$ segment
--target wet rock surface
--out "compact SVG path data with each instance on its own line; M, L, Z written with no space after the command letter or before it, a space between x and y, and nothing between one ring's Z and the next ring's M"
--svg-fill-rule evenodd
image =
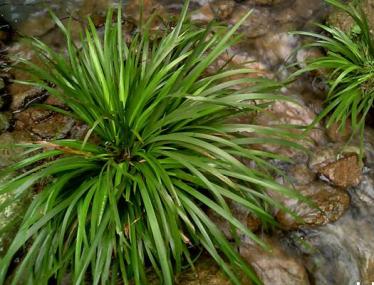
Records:
M326 166L322 167L318 170L320 174L327 178L331 183L339 187L346 188L353 186L357 186L360 182L361 174L361 168L359 165L358 156L355 154L348 154L343 157L335 162L327 164Z
M305 228L299 231L289 233L286 238L283 239L283 243L288 245L288 252L297 253L303 258L303 263L314 279L315 284L327 285L334 284L355 284L359 281L363 284L369 284L373 281L374 261L374 241L373 237L374 225L372 218L374 214L373 206L374 200L374 173L372 170L365 174L362 181L358 187L352 188L350 192L351 198L351 206L344 216L334 223L316 228Z
M296 219L291 214L280 211L276 216L278 221L284 229L294 229L305 226L313 226L324 225L328 223L333 222L339 219L349 207L350 199L348 193L330 186L325 183L319 181L315 181L306 185L296 186L295 190L309 199L312 204L308 205L306 202L302 203L296 199L284 199L283 204L289 208L297 217L303 220Z
M243 257L252 267L258 276L262 281L264 285L308 285L310 284L307 273L304 267L301 263L299 259L286 253L278 242L274 239L263 237L264 241L272 248L268 251L261 248L259 246L248 243L244 243L240 248L240 253Z
M362 167L358 157L359 149L358 147L339 144L334 145L330 145L315 149L309 160L309 166L314 172L319 174L322 180L326 180L333 185L343 188L347 188L353 186L357 186L360 182L362 170Z
M75 123L75 121L69 117L49 111L32 107L20 113L15 115L16 122L14 128L16 130L23 130L28 132L36 139L58 139L65 138L73 127Z

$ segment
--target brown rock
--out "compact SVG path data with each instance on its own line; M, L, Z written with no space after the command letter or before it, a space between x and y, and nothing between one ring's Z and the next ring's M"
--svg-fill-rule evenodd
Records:
M83 140L84 140L85 137L89 129L89 127L85 124L81 122L77 121L79 122L76 122L70 131L70 136L68 136L74 139ZM91 139L94 135L94 134L93 132L91 135Z
M239 30L248 38L254 38L262 36L266 34L270 30L271 26L271 22L268 21L271 17L270 11L267 9L263 9L263 7L253 8L251 15L244 21ZM244 5L237 5L231 17L228 21L229 24L234 25L244 17L248 12L250 8Z
M50 118L39 123L32 127L31 132L32 130L32 133L43 139L58 139L65 138L74 124L74 120L68 117L64 116L60 114L56 114Z
M207 4L203 6L196 10L191 13L191 20L196 22L209 24L208 23L214 20L215 16L209 4Z
M165 13L165 9L161 4L156 1L152 0L145 0L141 3L143 3L143 15L144 19L149 19L149 18L152 14L156 12L160 15L164 15ZM137 22L140 20L140 4L141 2L137 0L129 0L131 1L126 1L125 12L125 14L130 16L132 18Z
M234 10L235 4L236 3L232 0L218 0L210 3L211 8L215 15L219 20L224 20L230 17Z
M52 115L52 111L45 110L38 108L32 107L20 112L15 114L15 121L16 119L15 128L17 130L29 130L36 124L46 119Z
M308 198L315 204L315 207L307 205L307 204L296 199L285 198L281 198L283 204L299 217L301 220L295 218L289 214L282 211L277 212L276 218L281 225L286 229L296 229L302 226L308 225L309 226L314 226L323 225L338 220L343 214L349 206L350 200L349 195L345 192L330 186L328 184L318 181L309 184L295 187L299 193Z
M38 108L32 107L15 115L16 120L15 127L16 130L26 130L36 137L36 139L65 138L69 132L74 124L74 120L68 117L46 110Z
M48 105L56 106L59 107L63 107L65 106L63 102L64 101L62 101L58 98L54 96L50 95L49 95L47 99L46 99L44 103Z
M29 17L27 20L22 22L17 28L17 30L20 34L28 36L34 36L36 37L44 35L55 27L55 23L52 18L52 17L48 15L43 15L45 16L37 17Z
M11 110L16 111L21 109L28 105L28 104L33 103L39 102L46 98L47 96L46 92L39 88L30 88L23 92L22 92L17 93L15 90L16 86L13 86L16 84L12 84L11 87L11 92L13 93L12 100L10 107Z
M252 266L259 278L263 283L265 285L306 285L310 284L306 271L301 261L294 257L286 254L278 242L273 239L268 238L264 238L264 240L270 247L270 251L267 251L254 244L248 243L243 244L240 248L240 252L244 259Z
M306 185L312 182L316 179L316 176L306 165L302 164L297 164L292 166L289 170L289 175L292 179L292 182L297 185Z
M346 154L344 157L334 162L328 164L318 169L319 173L324 176L333 184L339 187L346 188L353 186L357 186L360 183L362 170L359 164L357 154Z

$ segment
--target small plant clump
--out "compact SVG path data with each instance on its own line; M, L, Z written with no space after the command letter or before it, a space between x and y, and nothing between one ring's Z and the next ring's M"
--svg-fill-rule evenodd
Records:
M329 90L326 101L326 107L318 117L316 121L319 121L329 116L327 120L327 128L334 124L338 124L338 128L341 132L349 123L352 129L352 135L360 134L362 144L366 117L373 105L374 97L374 38L370 30L367 17L362 9L357 8L353 3L345 4L338 0L326 0L326 2L343 11L353 18L355 25L351 32L345 32L337 27L331 27L324 25L318 25L327 35L309 32L298 32L298 34L313 37L317 41L306 46L322 48L326 51L326 55L312 60L308 63L306 67L296 73L297 74L315 70L324 70L327 74L329 86Z
M286 139L293 136L288 130L233 122L232 118L263 110L271 100L283 98L272 93L272 85L268 80L254 79L249 69L221 69L209 75L206 70L229 46L239 39L235 34L243 19L229 30L213 24L205 28L196 27L186 20L187 2L176 25L159 40L150 41L150 21L139 29L128 45L124 40L120 8L116 21L112 19L112 11L108 12L103 37L99 36L90 19L79 48L73 41L69 30L55 17L56 22L66 36L67 56L56 52L37 39L32 42L43 64L39 67L28 61L24 62L26 70L33 76L33 80L23 83L41 87L64 102L68 109L52 109L84 122L90 129L83 141L72 139L37 142L26 146L23 158L3 171L4 175L13 175L0 185L0 194L11 193L16 200L31 192L32 186L41 183L46 186L32 200L16 236L0 262L0 284L59 284L68 277L75 284L147 284L148 269L152 267L162 284L173 284L178 273L187 266L192 266L200 249L205 249L221 267L234 284L241 284L237 272L242 271L256 283L261 283L248 265L205 212L209 209L231 224L233 234L244 234L263 246L263 242L232 215L227 201L232 201L247 208L266 225L275 224L269 209L274 206L285 210L267 191L275 191L297 198L294 192L276 183L270 174L275 170L266 160L270 158L285 159L281 156L256 149L251 145L265 143L279 143L292 146ZM245 159L254 162L257 168L249 168L244 163ZM0 205L2 209L15 200L8 200ZM95 144L89 137L95 135Z

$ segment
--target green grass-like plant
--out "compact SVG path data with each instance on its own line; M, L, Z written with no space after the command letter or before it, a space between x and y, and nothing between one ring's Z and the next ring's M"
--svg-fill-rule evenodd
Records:
M315 47L324 49L327 55L313 59L309 62L306 67L296 73L296 75L309 71L320 70L324 70L327 74L329 89L326 100L326 107L317 118L317 122L329 116L327 120L327 128L336 123L341 132L350 120L353 135L360 134L362 144L366 117L373 105L374 95L374 47L373 36L370 29L366 15L362 10L356 7L353 3L345 4L338 0L326 0L326 2L348 14L346 15L352 17L354 24L352 31L343 31L337 27L331 27L324 25L318 25L327 35L309 32L298 32L298 34L312 37L317 40L306 47Z
M229 222L234 233L244 234L262 246L267 247L259 238L233 216L227 203L229 199L246 207L266 225L275 224L269 210L274 206L282 208L267 192L273 190L296 198L292 191L274 182L271 175L274 169L267 159L286 159L278 155L254 149L251 145L265 143L279 143L289 147L295 145L284 139L292 137L292 133L286 130L234 122L234 118L263 110L270 101L283 98L272 93L273 85L268 80L251 78L249 69L222 69L213 74L206 73L208 67L238 38L235 33L245 17L229 30L213 24L205 28L196 27L186 20L187 2L176 25L160 39L150 41L150 20L133 36L130 44L125 44L121 21L121 9L113 22L112 11L108 12L104 33L101 38L90 20L78 48L73 41L69 30L55 17L56 22L66 36L67 54L59 54L37 39L32 40L34 47L43 64L39 66L24 60L25 68L35 79L25 83L43 88L66 104L67 109L50 108L86 123L90 128L85 140L64 139L51 141L42 141L27 145L21 160L2 171L13 176L0 186L0 194L11 193L18 199L30 192L33 185L42 182L45 188L35 196L27 211L17 234L0 263L0 284L47 284L53 280L59 284L67 277L75 284L147 284L148 268L153 268L162 284L173 284L178 273L193 263L201 248L206 250L222 268L233 284L240 284L238 270L243 272L257 284L261 282L207 214L208 208ZM245 166L244 160L254 161L256 168ZM2 210L14 200L9 200L0 206ZM96 144L90 139L94 133ZM13 263L17 257L21 257L18 263ZM244 133L257 133L250 137Z

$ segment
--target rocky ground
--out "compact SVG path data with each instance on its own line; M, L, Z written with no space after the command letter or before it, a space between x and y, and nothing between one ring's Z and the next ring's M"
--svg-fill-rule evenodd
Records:
M288 181L278 176L279 181L292 187L315 202L319 209L310 207L295 200L282 198L282 202L303 218L303 223L282 212L273 212L281 227L270 235L262 232L259 222L245 209L232 205L235 215L272 246L272 251L265 251L244 239L239 249L241 254L252 266L264 283L269 285L338 284L356 284L356 280L368 285L374 279L374 209L374 130L368 127L365 133L365 160L363 166L357 160L358 140L349 140L350 132L349 128L339 134L334 126L327 130L320 124L307 138L299 142L309 150L309 154L300 151L265 145L257 147L284 154L294 160L293 164L274 162L289 175ZM251 67L260 74L276 79L285 79L292 71L286 66L292 63L303 66L307 58L319 56L323 51L299 49L304 40L287 32L295 30L314 30L313 22L327 20L348 30L352 24L346 16L329 10L322 0L192 0L191 18L202 25L215 19L231 25L238 21L248 10L253 9L252 15L241 28L244 38L242 43L230 49L221 60L231 59L231 64ZM33 52L20 41L18 34L38 37L57 48L61 47L63 42L53 22L45 17L31 17L26 21L14 25L16 32L11 33L5 23L0 23L4 27L0 33L0 95L0 145L9 145L36 140L69 137L82 138L87 130L85 126L69 118L30 105L37 102L46 102L52 105L61 106L59 102L41 90L10 82L11 78L26 79L25 73L10 67L21 57L33 59ZM320 74L310 74L282 89L283 93L296 99L299 103L277 102L266 111L253 119L257 124L267 125L288 124L309 125L321 110L326 87ZM197 263L196 272L186 272L179 277L179 284L198 285L220 285L229 283L211 259L204 257ZM21 216L26 200L10 206L0 213L0 230L5 232L0 238L0 254L11 239L14 229ZM109 1L78 1L74 11L76 19L88 13L93 14L96 25L101 26L103 13ZM177 12L181 6L180 1L162 0L144 0L146 14L156 11L163 15ZM126 24L130 30L133 22L138 16L138 0L127 1L126 17L130 20ZM2 148L0 154L0 167L8 165L16 158L17 148ZM364 9L374 18L374 0L363 0ZM228 226L220 220L215 219L225 233L230 234ZM79 31L79 21L74 20L75 31ZM250 284L246 279L242 284ZM60 0L55 2L64 5Z

